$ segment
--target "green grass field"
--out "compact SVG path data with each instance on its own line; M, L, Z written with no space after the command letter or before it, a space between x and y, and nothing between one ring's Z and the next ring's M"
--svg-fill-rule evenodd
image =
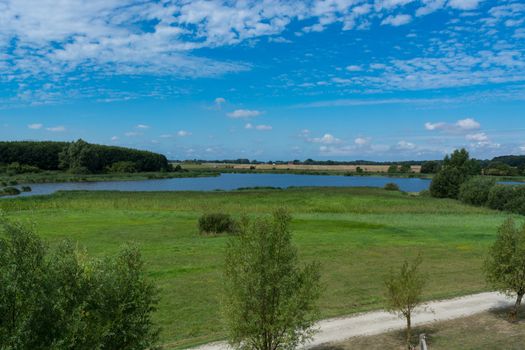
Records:
M383 277L390 267L400 264L404 258L421 252L424 257L423 268L429 276L429 284L425 294L426 299L444 298L486 290L481 268L483 257L489 244L493 241L497 227L505 218L507 214L461 204L457 201L428 198L377 189L355 188L323 188L301 189L285 190L249 190L229 192L161 192L154 193L80 192L59 193L52 196L21 198L0 201L0 206L10 217L34 222L37 230L50 244L66 238L76 241L94 255L115 252L124 242L131 241L138 243L147 262L149 274L161 289L161 303L156 318L162 329L162 342L169 348L186 347L223 338L224 332L220 314L223 254L227 237L203 237L198 234L196 224L202 212L227 212L236 215L266 215L279 206L285 206L292 212L294 239L303 261L318 259L322 265L324 290L320 303L323 318L382 308Z

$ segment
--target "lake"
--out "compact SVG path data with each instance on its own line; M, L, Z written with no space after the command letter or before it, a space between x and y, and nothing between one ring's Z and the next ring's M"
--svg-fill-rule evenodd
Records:
M59 191L87 190L92 191L197 191L230 190L248 187L278 187L282 188L295 187L382 187L387 183L392 182L397 184L401 190L409 192L417 192L428 189L430 184L430 179L408 178L396 178L369 176L306 175L284 174L221 174L220 176L214 177L182 178L151 180L125 181L80 182L29 184L33 191L23 193L19 196L47 195Z

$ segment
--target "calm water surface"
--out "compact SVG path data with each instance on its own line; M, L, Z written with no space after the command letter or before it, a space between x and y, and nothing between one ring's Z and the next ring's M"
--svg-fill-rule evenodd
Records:
M396 178L365 176L306 175L284 174L222 174L217 177L183 178L152 180L126 181L82 182L31 184L32 192L23 193L19 196L47 195L57 191L80 190L99 191L103 190L110 191L198 191L231 190L246 187L278 187L283 188L294 187L316 187L320 186L331 187L383 187L387 183L392 182L397 184L401 190L409 192L418 192L429 188L430 179L408 178Z

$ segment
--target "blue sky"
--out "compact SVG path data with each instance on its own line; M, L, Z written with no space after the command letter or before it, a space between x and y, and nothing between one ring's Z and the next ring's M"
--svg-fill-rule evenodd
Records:
M525 3L520 0L426 0L224 1L38 0L0 0L0 138L4 140L73 140L79 138L92 142L141 148L165 153L170 159L205 159L246 158L263 160L290 159L395 160L436 159L458 147L466 147L479 159L505 154L525 154Z

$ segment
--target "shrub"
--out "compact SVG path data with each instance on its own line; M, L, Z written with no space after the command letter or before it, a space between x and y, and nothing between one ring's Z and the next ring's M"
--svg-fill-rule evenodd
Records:
M456 168L451 167L442 169L439 173L435 175L432 181L430 188L430 192L433 197L442 198L452 198L456 199L458 197L461 184L465 181L465 174L462 174L461 171Z
M489 195L491 189L496 185L496 181L492 178L478 176L470 179L461 185L458 198L463 202L469 204L480 206L486 205Z
M30 186L22 186L21 188L22 192L31 192L32 190Z
M514 186L508 185L495 185L490 191L488 196L487 205L489 207L492 209L509 211L515 213L521 214L525 214L525 187L521 185Z
M497 185L493 186L489 192L487 202L487 206L492 209L499 210L505 210L506 205L509 198L514 195L514 190L512 186L497 184Z
M22 192L20 190L14 187L7 187L3 189L2 192L5 195L18 195Z
M392 165L390 165L387 172L391 174L396 173L400 172L399 171L399 169L398 165L394 164Z
M229 214L219 213L210 213L208 214L203 214L199 219L198 224L199 232L202 234L217 234L226 232L229 233L235 233L236 229L236 224L233 218Z
M117 173L135 173L137 170L136 164L134 162L128 161L121 161L113 163L109 169L110 172Z
M5 316L0 319L0 344L3 349L154 349L158 336L158 329L153 323L153 314L157 308L157 290L147 277L143 261L138 250L133 247L126 247L115 256L96 259L90 258L73 243L63 242L51 250L30 228L0 219L0 226L0 305L0 313Z
M385 183L384 189L390 191L399 191L400 189L398 185L394 183L387 183L386 185Z
M38 167L34 166L21 164L17 162L13 162L6 167L6 170L8 174L16 174L33 173L37 173L41 171Z

